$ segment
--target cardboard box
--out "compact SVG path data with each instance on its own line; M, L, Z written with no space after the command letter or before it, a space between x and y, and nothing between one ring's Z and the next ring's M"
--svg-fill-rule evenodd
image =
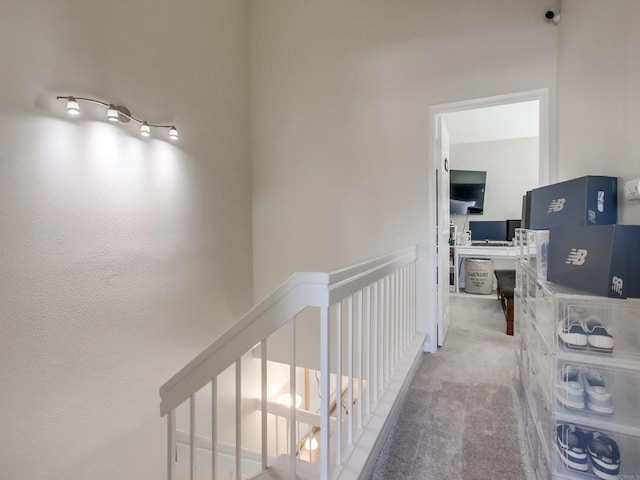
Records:
M599 226L571 227L550 228L548 256L547 277L549 281L597 295L615 298L640 298L640 225L603 225Z
M554 227L614 224L617 222L617 178L602 176L587 176L550 185L532 190L531 199L530 228L534 230L542 230Z

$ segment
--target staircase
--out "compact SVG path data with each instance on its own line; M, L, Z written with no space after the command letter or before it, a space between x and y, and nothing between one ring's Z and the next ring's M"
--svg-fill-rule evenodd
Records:
M337 271L296 273L245 315L233 326L160 388L160 413L167 418L167 480L182 478L195 479L303 478L315 479L358 478L365 474L375 459L396 400L408 383L422 348L424 334L416 331L416 263L419 250L415 246Z

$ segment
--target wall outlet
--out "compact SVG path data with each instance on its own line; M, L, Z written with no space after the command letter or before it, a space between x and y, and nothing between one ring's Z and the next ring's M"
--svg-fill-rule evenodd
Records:
M640 178L638 179L634 179L626 182L624 189L624 195L627 200L640 200Z

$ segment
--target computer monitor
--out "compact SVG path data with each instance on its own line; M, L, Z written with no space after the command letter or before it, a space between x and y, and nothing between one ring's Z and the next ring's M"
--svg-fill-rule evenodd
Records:
M471 231L471 241L506 241L507 237L507 221L504 220L500 221L469 221L469 227Z
M514 239L515 235L515 231L516 229L521 227L521 220L519 219L513 219L511 220L507 220L507 234L506 239L507 241L511 241Z

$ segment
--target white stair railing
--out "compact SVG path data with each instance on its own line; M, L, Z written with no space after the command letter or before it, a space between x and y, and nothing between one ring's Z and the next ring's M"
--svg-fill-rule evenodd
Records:
M295 476L328 479L341 475L351 460L358 464L356 447L367 432L386 392L397 366L407 358L418 355L423 336L416 331L416 271L417 247L406 249L331 273L296 273L243 317L238 322L160 388L160 414L167 417L167 436L168 480L177 479L178 442L182 445L188 440L188 465L183 474L195 480L197 468L211 469L211 478L251 478L269 470L273 475L291 478ZM308 411L297 406L297 380L301 363L296 331L297 317L313 306L315 316L311 321L319 325L320 346L316 405L310 408L309 391L303 392ZM277 383L283 383L282 364L271 361L283 348L267 352L268 343L284 330L288 328L288 388L290 404L283 410L268 399ZM208 440L196 435L197 419L196 393L209 384L211 436ZM176 429L176 411L188 400L189 435ZM277 418L286 417L287 455L281 455L277 442L283 443ZM222 403L234 405L233 424L227 416L218 416ZM319 460L311 465L313 443L319 437ZM224 429L233 431L234 446L221 438ZM276 415L276 423L269 425L269 415ZM248 472L249 456L255 468ZM207 466L203 467L203 456L208 458ZM230 389L228 383L234 378L234 387ZM234 368L233 375L229 375L228 368Z

